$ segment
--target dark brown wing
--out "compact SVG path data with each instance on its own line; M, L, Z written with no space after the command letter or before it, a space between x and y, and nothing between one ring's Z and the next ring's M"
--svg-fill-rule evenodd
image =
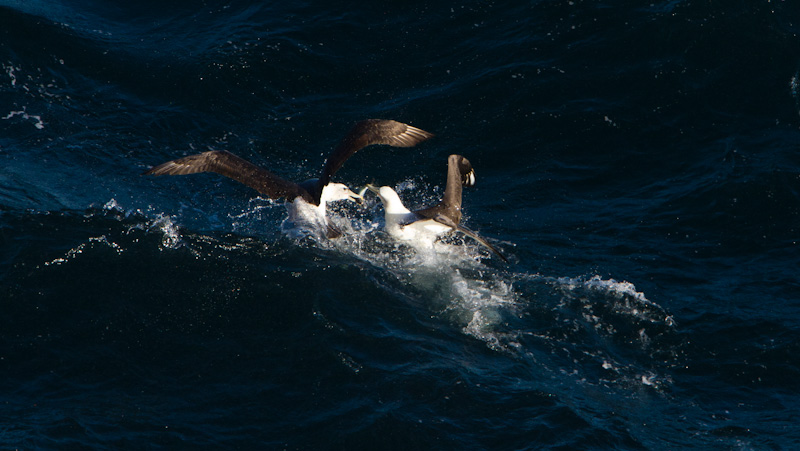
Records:
M454 228L460 223L461 215L462 193L462 186L472 186L475 182L475 172L468 159L460 155L449 155L448 162L448 169L445 193L441 202L432 207L416 211L415 213L426 218L434 219L447 225L452 225L437 219L437 216L443 216L447 217Z
M357 123L344 138L336 149L329 155L318 182L320 189L329 183L332 176L339 170L346 160L359 150L367 146L377 144L383 144L398 147L411 147L434 136L433 134L412 126L392 120L368 119Z
M142 174L155 176L166 175L181 175L208 172L214 172L232 179L250 187L267 196L274 199L285 198L291 200L301 195L308 203L313 201L310 195L297 184L286 180L227 151L210 151L170 161L154 167Z
M422 218L435 220L438 222L451 227L455 229L461 221L461 214L460 209L450 208L442 202L434 206L419 210L414 211L413 213Z
M497 249L480 236L475 232L459 224L457 230L472 238L482 245L486 247L500 258L505 262L508 263L507 258Z

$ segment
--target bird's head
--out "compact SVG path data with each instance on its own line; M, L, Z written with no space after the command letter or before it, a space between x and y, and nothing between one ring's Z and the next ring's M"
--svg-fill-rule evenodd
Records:
M384 210L388 213L393 214L407 213L409 211L403 204L395 190L388 186L383 186L379 187L372 185L367 185L367 188L379 197L384 206Z
M323 187L321 195L321 203L326 202L342 200L347 200L356 202L363 205L364 200L363 196L352 191L346 185L339 183L329 183Z

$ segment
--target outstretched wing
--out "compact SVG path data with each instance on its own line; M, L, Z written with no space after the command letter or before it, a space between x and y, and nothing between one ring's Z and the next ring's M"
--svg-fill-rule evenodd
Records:
M414 212L423 217L434 219L439 222L444 223L441 217L446 217L455 229L460 222L461 216L462 192L462 186L473 186L475 183L475 172L468 159L460 155L453 154L448 157L448 168L445 192L441 201L437 205L416 211Z
M346 160L359 150L370 145L381 144L399 147L411 147L434 136L433 134L412 126L392 120L369 119L357 123L344 138L333 152L328 157L318 182L320 189L329 183L332 176L339 170Z
M445 206L459 210L461 209L462 197L462 187L470 187L475 185L476 177L474 169L468 159L460 155L453 154L448 157L448 169L445 192L442 201Z
M260 193L275 199L282 198L293 199L301 195L306 201L312 202L312 198L305 190L295 183L286 180L227 151L210 151L199 154L193 155L163 163L143 173L143 175L182 175L206 172L214 172L237 181L254 189Z

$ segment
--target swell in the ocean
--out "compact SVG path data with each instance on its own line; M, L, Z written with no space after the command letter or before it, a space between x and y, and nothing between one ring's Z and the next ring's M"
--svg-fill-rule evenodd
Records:
M263 5L238 0L190 4L0 1L0 382L8 420L0 423L0 441L7 448L149 448L408 449L792 449L800 440L796 419L800 379L797 262L800 187L798 67L800 13L793 2L603 1L480 2L394 5L310 2ZM476 167L477 186L464 192L464 221L510 258L507 265L468 237L453 235L425 253L394 241L383 231L381 203L333 206L331 213L347 234L338 242L294 236L283 205L213 173L157 179L140 175L154 164L211 149L225 149L292 181L313 178L344 132L356 121L374 117L399 120L437 134L412 150L378 147L360 150L335 177L353 188L369 183L394 186L410 208L432 205L442 194L447 155L462 154Z

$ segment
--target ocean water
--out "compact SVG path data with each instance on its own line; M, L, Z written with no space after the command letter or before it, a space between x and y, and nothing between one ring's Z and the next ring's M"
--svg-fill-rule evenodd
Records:
M374 3L303 1L272 4L246 1L158 2L0 0L0 446L4 449L693 449L774 450L800 447L800 5L793 1L495 1ZM478 185L464 192L464 223L505 252L507 265L468 239L453 235L426 253L394 242L383 232L380 202L335 206L331 213L348 234L335 242L296 236L284 228L285 206L215 174L153 178L139 175L154 164L210 149L226 149L294 181L316 176L327 154L354 122L375 117L401 120L437 135L413 149L370 147L352 157L334 179L354 187L373 182L393 186L411 208L433 204L443 192L447 156L457 152L472 160Z

